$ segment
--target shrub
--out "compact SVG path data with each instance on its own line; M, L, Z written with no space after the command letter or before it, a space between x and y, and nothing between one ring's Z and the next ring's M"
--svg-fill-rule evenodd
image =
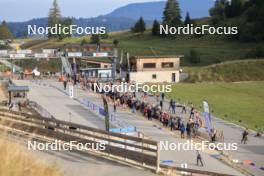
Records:
M194 64L197 64L201 62L201 60L200 53L194 49L191 49L189 53L189 56L188 57L190 62Z

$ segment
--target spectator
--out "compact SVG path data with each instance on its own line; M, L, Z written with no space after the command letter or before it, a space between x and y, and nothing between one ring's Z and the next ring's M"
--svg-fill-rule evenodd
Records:
M162 101L164 101L165 97L165 93L163 91L161 94Z
M176 103L173 99L172 106L172 113L175 114L176 114Z
M213 128L212 131L211 142L213 143L217 142L216 141L217 130Z
M187 137L189 139L191 139L191 124L190 119L187 123L186 127Z
M194 104L191 105L190 118L194 117L194 113L195 109L193 105Z
M248 137L249 131L248 133L248 128L246 128L242 134L242 136L241 143L247 144L246 143L248 139Z
M199 162L203 168L203 164L201 155L199 151L198 150L196 151L197 157L196 156L197 162L197 166L199 166Z
M186 107L184 103L182 106L182 113L181 111L182 115L184 112L186 115Z
M9 105L9 111L11 111L13 107L13 103L11 102Z
M163 108L163 100L161 100L160 103L161 111Z
M172 112L172 109L173 99L171 99L169 105L169 111Z
M184 139L185 127L184 123L182 122L180 126L181 138Z

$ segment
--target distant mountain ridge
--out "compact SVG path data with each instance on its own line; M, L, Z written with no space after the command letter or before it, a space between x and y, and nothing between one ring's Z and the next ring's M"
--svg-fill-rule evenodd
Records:
M112 12L104 16L119 17L125 17L133 19L137 19L141 16L142 16L147 20L155 20L153 19L161 20L163 15L163 13L166 3L166 1L157 1L153 2L135 3L134 3L118 8ZM181 12L182 16L185 17L186 12L190 12L191 17L194 18L199 18L209 16L209 9L214 6L214 1L212 0L178 0L179 4L180 4Z
M129 4L125 6L118 8L112 12L104 16L119 17L126 17L132 19L138 19L141 15L146 20L151 20L158 19L160 20L162 16L161 16L163 12L165 5L166 2L164 1L161 1L157 2L153 2L137 3ZM131 13L128 13L129 12Z
M112 12L108 14L92 18L74 18L74 24L75 24L81 27L94 26L105 26L109 32L115 31L119 31L129 29L134 25L137 19L141 16L144 18L147 25L151 25L154 19L161 20L163 15L163 11L166 3L166 1L157 1L153 2L134 3L118 8ZM192 18L199 18L204 17L209 15L208 11L213 5L213 0L179 0L180 6L182 10L181 14L184 18L187 11L189 11ZM47 26L47 18L38 18L34 19L24 22L16 22L8 23L11 31L15 37L23 37L27 32L27 25L35 25L44 27Z

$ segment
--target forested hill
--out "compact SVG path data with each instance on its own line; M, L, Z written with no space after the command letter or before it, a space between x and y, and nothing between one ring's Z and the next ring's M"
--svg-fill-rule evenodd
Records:
M145 20L146 24L149 26L151 25L154 19L162 20L163 12L165 5L166 1L156 1L154 2L134 3L118 8L112 12L108 14L101 15L97 17L91 18L77 18L79 19L74 18L73 20L75 24L81 27L94 26L105 26L109 32L115 31L119 31L129 29L133 26L138 18L142 16ZM181 8L181 13L183 18L187 12L190 12L191 17L196 18L204 17L209 15L209 10L213 5L213 0L179 0ZM16 22L8 23L10 30L15 37L23 37L27 32L27 25L47 26L47 18L39 18L37 19L33 19L23 22Z
M216 0L214 7L210 9L210 13L212 17L211 21L214 25L223 26L223 25L227 26L237 26L239 29L239 35L235 36L234 38L244 42L255 41L264 41L264 31L263 33L264 25L264 0L231 0L231 2L228 0Z

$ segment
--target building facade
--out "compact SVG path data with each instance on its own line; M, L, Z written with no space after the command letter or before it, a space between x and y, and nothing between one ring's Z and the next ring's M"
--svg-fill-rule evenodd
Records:
M63 46L63 51L65 52L65 56L70 57L109 57L113 56L114 50L114 45L112 44L98 44L100 45L94 44L86 44L82 45L74 43L68 43Z
M175 83L180 81L180 57L182 56L136 56L138 57L134 57L130 58L129 62L130 64L129 68L130 72L129 73L129 77L130 81L134 81L140 83L145 83L149 82L162 83L162 82Z

